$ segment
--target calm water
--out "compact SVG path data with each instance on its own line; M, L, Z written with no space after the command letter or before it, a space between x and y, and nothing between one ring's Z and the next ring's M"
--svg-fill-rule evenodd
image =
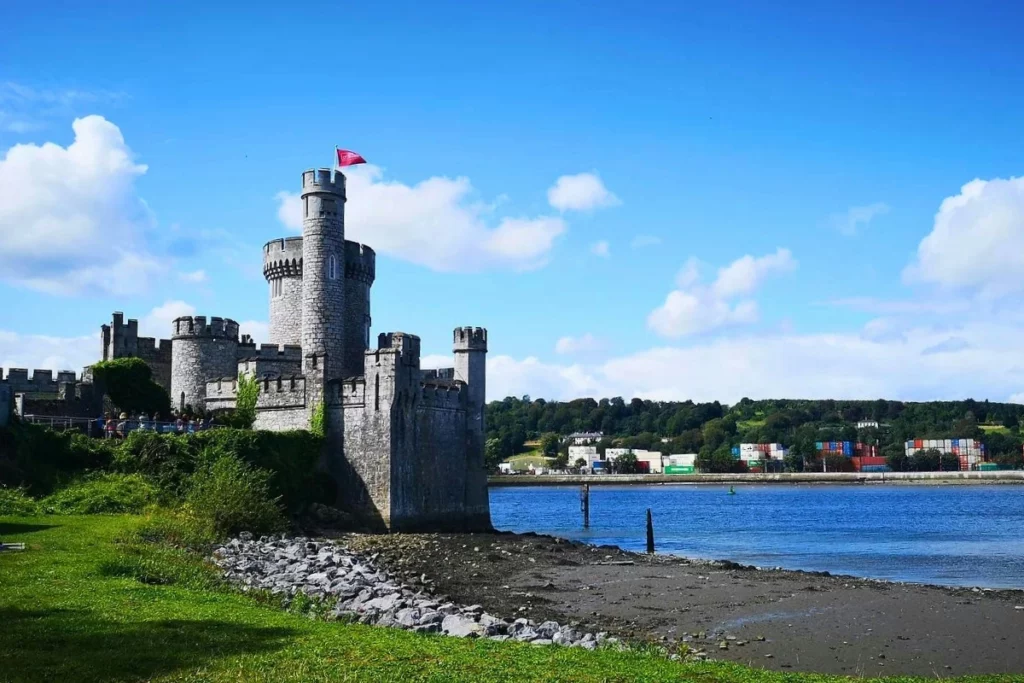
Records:
M591 529L583 532L578 487L494 487L490 489L492 519L497 528L516 532L533 531L641 551L645 548L645 511L652 508L658 551L705 559L727 559L746 564L838 573L873 578L950 585L1024 589L1024 486L736 486L736 495L728 495L728 486L597 486L591 488Z

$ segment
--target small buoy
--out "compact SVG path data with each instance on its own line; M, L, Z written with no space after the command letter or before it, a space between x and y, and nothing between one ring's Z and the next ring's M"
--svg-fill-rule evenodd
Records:
M736 492L735 491L733 486L731 485L729 490L729 494L731 495L735 495Z

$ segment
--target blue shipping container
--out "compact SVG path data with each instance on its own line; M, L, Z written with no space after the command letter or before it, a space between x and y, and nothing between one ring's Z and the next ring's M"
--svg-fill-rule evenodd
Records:
M866 465L861 467L861 472L888 472L892 470L886 465Z
M959 447L959 439L951 439L951 446L954 447Z
M843 452L845 456L852 456L853 452L852 443L848 441L843 443Z
M737 446L733 446L735 447L732 447L731 451L733 455L737 455L740 454L740 448Z
M823 442L815 442L815 446L816 450L822 450L823 446Z
M601 461L594 461L592 464L592 469L596 470L599 469L604 469L605 467L605 462Z

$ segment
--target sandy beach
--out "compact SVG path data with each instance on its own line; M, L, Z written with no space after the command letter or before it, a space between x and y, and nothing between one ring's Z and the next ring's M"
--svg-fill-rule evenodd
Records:
M479 604L496 615L574 622L633 640L648 640L705 651L710 658L734 661L768 669L859 675L900 675L942 676L1024 672L1024 592L952 588L882 582L823 574L744 567L733 563L695 561L664 555L647 556L532 534L439 534L349 535L344 538L355 550L379 554L377 560L412 581L425 581L434 591L466 604Z

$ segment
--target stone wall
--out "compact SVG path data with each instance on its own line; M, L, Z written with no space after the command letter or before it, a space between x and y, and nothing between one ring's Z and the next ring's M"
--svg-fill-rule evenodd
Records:
M345 336L343 377L361 376L363 372L363 355L369 349L371 321L370 306L370 290L375 278L375 252L367 246L351 241L346 240L345 245L346 251L345 268L346 286L343 315L345 323Z
M14 409L13 393L10 386L4 385L0 385L0 427L6 426L9 422Z
M172 407L181 411L191 405L193 409L200 409L205 406L207 379L231 377L237 372L238 326L233 320L213 317L208 324L205 316L186 316L174 320L174 335L172 341L172 371L170 396Z
M13 394L21 393L30 397L45 398L57 398L62 383L73 383L77 382L75 373L71 371L58 371L55 378L53 371L48 369L34 369L29 375L29 370L21 368L10 368L5 376L0 368L0 385L8 386Z
M171 388L172 365L173 359L172 344L170 340L145 337L138 338L137 351L137 357L145 361L152 371L153 380L169 392Z
M206 400L205 407L207 411L231 410L236 407L237 399L237 378L233 376L221 378L206 381Z
M333 173L328 169L320 169L303 172L301 197L303 216L302 326L301 344L305 355L314 354L323 360L322 373L327 380L343 377L344 360L344 300L346 279L344 275L345 250L344 227L345 180L341 172Z
M296 429L309 429L309 424L307 411L306 378L302 376L293 376L283 377L279 376L274 378L264 377L257 382L259 392L257 397L255 429L263 429L277 431Z
M270 341L277 344L299 345L301 341L303 247L301 236L273 240L264 245L263 262L263 273L268 282L269 302L270 306L269 327ZM281 283L275 286L275 280Z

